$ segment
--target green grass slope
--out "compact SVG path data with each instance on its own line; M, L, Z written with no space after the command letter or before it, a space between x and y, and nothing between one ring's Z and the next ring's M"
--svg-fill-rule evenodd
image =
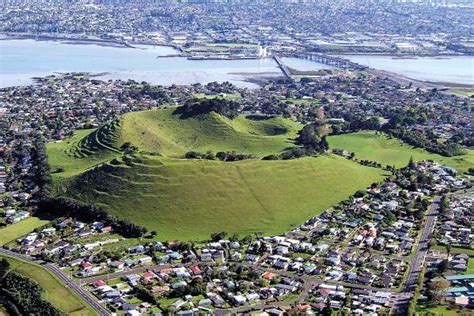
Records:
M211 233L221 231L241 234L260 231L270 234L283 232L328 208L356 191L382 179L381 170L361 166L355 163L333 155L326 155L316 158L309 158L287 161L271 161L251 160L234 163L227 163L215 161L193 161L147 157L143 162L132 167L105 165L92 171L87 172L75 180L67 190L69 194L81 200L95 202L106 207L119 217L127 218L136 223L157 231L160 238L167 239L199 239L208 237Z
M279 118L273 118L265 120L251 120L241 116L231 120L213 112L207 115L192 118L182 119L173 114L176 108L172 107L165 109L130 113L124 116L121 122L119 145L130 142L145 152L154 153L159 152L162 156L175 157L182 157L186 152L191 151L205 152L209 150L214 152L221 151L235 151L239 153L254 154L260 156L282 152L285 148L293 146L292 140L301 126L291 120Z
M474 166L474 150L467 150L466 155L451 157L446 157L436 154L430 153L422 149L412 147L395 138L390 138L385 135L377 135L372 131L362 131L357 133L337 135L328 137L328 141L331 148L341 148L355 153L355 157L359 159L365 159L379 162L385 165L394 165L398 167L406 166L411 156L416 161L429 159L434 160L463 172Z

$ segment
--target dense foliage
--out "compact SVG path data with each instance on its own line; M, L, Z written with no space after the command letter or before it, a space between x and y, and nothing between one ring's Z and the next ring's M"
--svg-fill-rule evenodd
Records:
M403 128L395 128L388 131L390 134L396 137L413 146L425 149L425 150L445 156L450 157L454 156L463 155L464 153L462 146L457 143L452 142L438 143L434 140L427 138L425 134L420 132L407 130Z
M322 153L329 148L325 135L324 137L322 131L325 125L319 122L315 122L306 125L298 132L298 136L296 139L296 143L304 147L308 151L314 153Z
M11 271L7 273L8 265L5 267L2 259L2 263L0 283L0 302L6 307L8 312L12 315L46 315L50 316L65 315L64 313L57 309L50 303L41 297L42 289L38 284L29 279Z
M206 153L201 153L193 151L192 151L185 153L185 158L188 159L200 159L215 160L217 159L221 161L231 162L244 160L249 159L255 159L257 155L251 154L245 154L237 153L234 151L229 151L225 152L221 151L214 154L213 152L209 151Z
M325 135L323 135L326 128L324 123L317 121L316 122L310 123L304 126L298 133L298 135L295 140L295 143L300 146L295 147L291 147L287 149L278 155L269 155L262 158L262 160L280 160L278 159L287 160L301 158L307 156L319 155L323 153L330 148Z
M207 114L211 112L215 112L231 119L235 118L238 114L240 106L236 101L220 98L206 99L202 99L194 98L187 101L183 105L179 107L175 110L174 114L179 114L181 118L186 118L198 116L198 115Z

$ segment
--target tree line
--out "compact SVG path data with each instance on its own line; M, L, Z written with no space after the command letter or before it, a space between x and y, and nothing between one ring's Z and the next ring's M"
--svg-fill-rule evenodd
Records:
M225 152L221 151L214 154L211 150L205 153L201 153L194 151L190 151L185 154L185 159L198 159L217 160L229 162L239 161L249 159L255 159L257 155L251 154L245 154L237 153L234 151L227 151Z

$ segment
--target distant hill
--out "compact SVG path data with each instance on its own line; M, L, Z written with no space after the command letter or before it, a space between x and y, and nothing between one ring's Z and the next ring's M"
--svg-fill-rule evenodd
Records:
M240 115L231 119L213 111L184 118L176 112L175 106L165 109L128 113L120 119L108 123L96 130L80 132L69 141L48 144L48 151L56 192L85 201L100 204L118 216L157 231L161 239L200 239L208 237L211 233L221 231L244 234L259 231L267 233L281 233L328 208L356 191L382 179L382 170L365 167L340 157L328 154L316 158L312 157L294 160L266 161L259 159L266 155L279 153L289 147L295 146L293 141L302 126L288 119L259 117L248 118ZM256 155L257 158L236 162L224 162L216 160L196 160L182 159L188 151L209 152L228 151Z

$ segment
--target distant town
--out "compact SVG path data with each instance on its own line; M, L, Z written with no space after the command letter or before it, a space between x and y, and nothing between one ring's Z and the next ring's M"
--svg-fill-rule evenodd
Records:
M132 45L138 43L173 45L194 58L222 58L224 54L229 58L267 57L271 52L290 53L305 51L338 54L354 53L443 55L448 54L473 54L472 35L474 31L470 19L473 9L471 1L430 1L426 3L415 1L361 1L355 2L333 1L319 1L296 4L284 1L248 3L227 3L200 1L188 3L167 2L139 1L81 1L74 3L60 1L18 2L6 1L2 9L0 31L10 36L97 42L106 41L116 44Z

